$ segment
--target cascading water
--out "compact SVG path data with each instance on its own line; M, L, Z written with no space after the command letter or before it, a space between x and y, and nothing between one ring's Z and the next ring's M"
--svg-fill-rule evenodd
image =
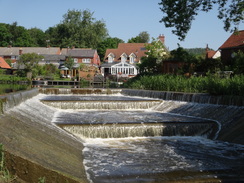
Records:
M92 182L159 182L172 181L185 182L189 181L198 182L220 182L221 180L232 181L243 181L244 165L244 146L235 144L226 143L214 140L220 129L219 123L215 120L209 120L207 116L197 115L202 111L196 110L197 106L194 103L196 112L193 116L181 113L173 114L173 111L180 110L184 106L191 109L185 102L172 103L172 101L165 101L146 98L134 97L126 97L122 95L112 96L107 95L95 96L72 96L59 95L55 96L48 96L41 99L42 103L59 109L54 116L52 122L85 141L85 148L83 154L85 158L84 162L89 176Z

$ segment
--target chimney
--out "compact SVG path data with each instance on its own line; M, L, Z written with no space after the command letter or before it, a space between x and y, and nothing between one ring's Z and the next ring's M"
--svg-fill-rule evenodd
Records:
M21 47L19 50L19 55L22 55L23 51Z
M159 35L159 39L164 45L165 40L165 36L162 34Z

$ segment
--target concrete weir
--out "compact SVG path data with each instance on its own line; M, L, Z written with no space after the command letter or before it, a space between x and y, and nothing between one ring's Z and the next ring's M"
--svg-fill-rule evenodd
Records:
M201 99L200 94L195 95L193 94L186 95L170 92L157 92L142 90L104 89L62 89L43 88L39 89L34 89L27 91L10 94L0 97L0 143L4 145L6 164L8 169L11 173L16 175L22 180L26 182L36 182L45 176L45 182L73 183L80 182L89 182L89 177L83 164L83 156L82 152L84 148L82 140L81 140L51 122L57 109L53 107L49 107L41 102L40 99L43 95L73 95L98 94L111 95L120 93L124 95L133 96L139 96L159 99L164 100L152 110L163 112L171 113L184 116L191 116L199 118L212 120L218 122L221 126L217 139L228 142L243 144L244 134L243 135L244 108L242 104L243 101L237 100L236 106L232 99L229 104L222 97L219 105L219 99L209 99L203 94L204 103Z
M88 182L85 170L83 166L83 159L82 155L83 145L81 141L76 139L75 137L63 131L62 129L51 123L54 111L46 108L45 105L41 105L37 102L39 91L35 89L28 91L20 92L1 97L1 112L2 112L0 120L0 143L2 143L5 153L6 166L10 172L26 182L38 182L38 179L45 178L45 182L56 182L63 183L70 182L68 183Z

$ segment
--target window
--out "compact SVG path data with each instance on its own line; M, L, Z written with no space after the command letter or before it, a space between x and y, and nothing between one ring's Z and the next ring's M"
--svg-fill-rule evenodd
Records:
M112 63L113 61L113 57L112 56L108 56L108 63Z
M11 60L15 60L17 58L15 56L11 56Z
M83 58L85 59L82 59L82 63L91 63L91 59L87 58Z
M78 63L78 58L74 58L74 63Z
M121 55L121 62L124 63L127 61L127 55L125 53Z
M115 57L113 53L110 53L108 56L108 63L113 63L114 59L114 57Z
M130 57L130 64L134 64L135 58L134 54L133 56L132 54Z

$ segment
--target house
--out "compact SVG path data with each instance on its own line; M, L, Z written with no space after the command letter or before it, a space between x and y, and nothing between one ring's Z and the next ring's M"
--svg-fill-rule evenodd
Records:
M121 77L132 77L136 76L139 72L138 67L137 69L136 64L140 63L142 57L147 55L145 55L146 50L145 43L119 43L118 48L116 49L107 49L105 55L104 62L101 66L101 73L105 76L111 75L115 76L119 75Z
M243 52L244 54L244 30L243 30L236 32L231 35L219 48L219 49L221 52L221 58L222 62L226 65L231 65L231 62L234 57L235 53L237 53L239 50Z
M147 51L146 46L150 43L119 43L117 49L107 49L105 55L104 62L101 66L101 72L105 77L110 76L116 76L116 78L131 78L137 75L139 72L138 66L136 65L141 63L141 58L147 56L146 53L148 50ZM163 34L158 37L158 41L160 41L164 44L165 38Z
M74 61L74 65L72 69L71 70L66 67L65 66L65 62L61 62L60 67L59 67L61 70L61 74L65 76L69 76L73 78L81 78L92 79L97 72L98 72L100 64L100 58L97 52L97 50L93 49L72 48L70 48L72 49L67 48L63 48L60 54L66 56L66 61L69 57L72 58Z
M51 63L57 66L58 67L60 60L61 60L65 59L61 56L60 57L61 51L62 50L58 47L13 47L9 46L7 47L0 47L0 56L4 58L6 61L6 59L10 59L13 68L17 68L16 62L19 60L20 55L28 53L36 53L36 54L44 56L44 58L40 63L41 65L45 63L45 64L49 63L49 64Z
M206 48L205 59L216 59L220 57L221 55L220 51L218 49L217 51L211 50L209 48L207 44Z

